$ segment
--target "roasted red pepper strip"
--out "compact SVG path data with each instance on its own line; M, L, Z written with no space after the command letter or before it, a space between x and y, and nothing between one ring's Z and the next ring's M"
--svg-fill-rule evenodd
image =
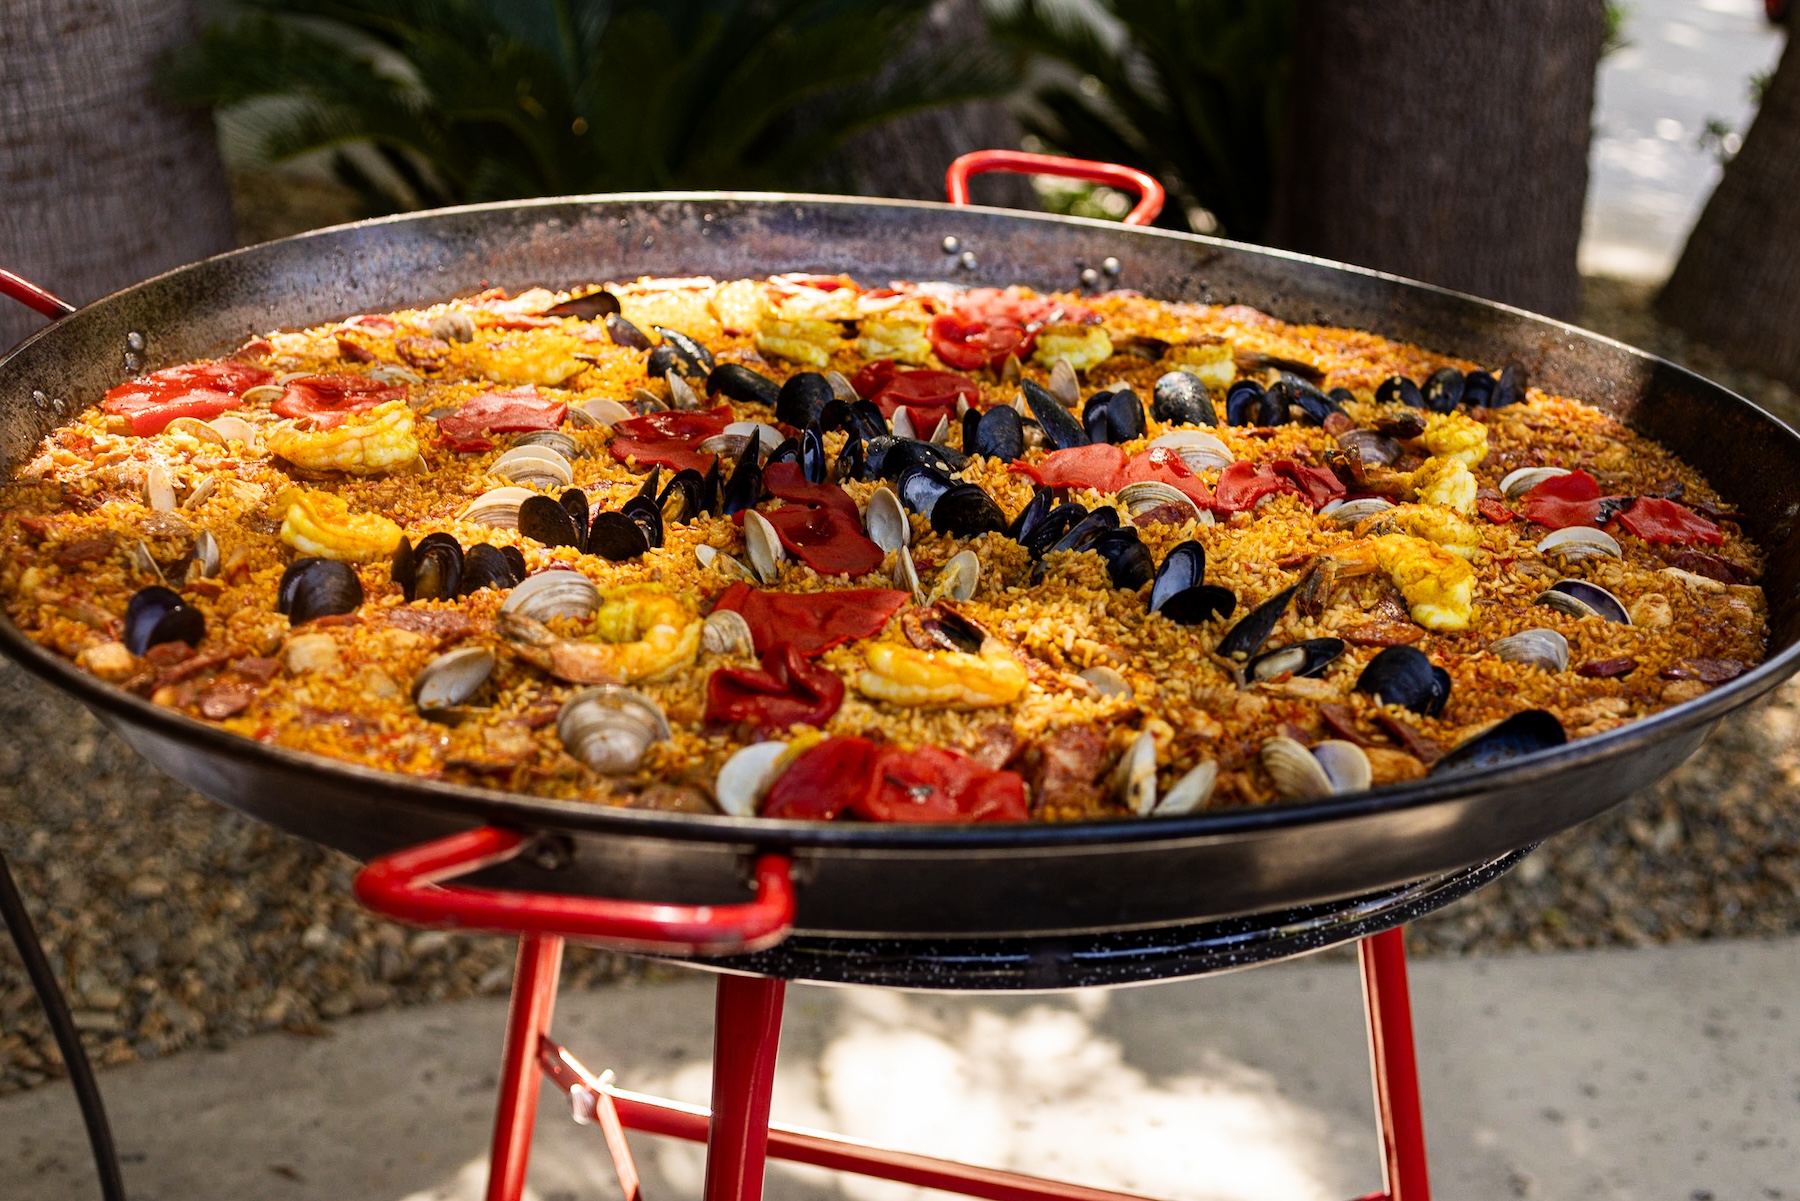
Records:
M332 429L340 425L348 414L368 409L390 400L405 398L406 387L386 384L372 377L352 375L314 375L288 380L285 394L273 403L270 410L280 417L311 420L318 429Z
M615 434L648 441L671 439L686 439L694 443L723 432L726 426L736 419L729 404L702 411L685 411L669 410L654 412L618 422L612 427Z
M828 738L798 756L776 780L764 799L761 812L763 817L808 820L831 820L872 791L881 748L861 737Z
M1292 460L1278 459L1270 463L1268 467L1276 477L1292 484L1316 511L1332 500L1345 494L1345 488L1333 473L1326 469L1304 465Z
M1008 469L1028 476L1041 486L1056 487L1086 487L1105 493L1113 491L1127 461L1126 453L1116 445L1100 443L1054 451L1035 465L1016 460Z
M852 801L851 811L870 821L915 823L1023 821L1030 817L1023 779L1014 772L989 770L962 754L934 746L921 746L909 751L889 748L881 752L875 775L875 784L860 803Z
M1185 494L1203 509L1210 509L1214 502L1213 494L1201 478L1195 475L1178 453L1168 447L1156 447L1132 457L1114 480L1115 490L1139 482L1151 481L1169 484Z
M242 393L274 378L268 371L241 363L212 363L181 366L158 371L120 385L107 392L102 403L103 412L129 418L133 435L148 436L159 433L175 418L187 416L207 420L241 404Z
M566 403L540 396L533 386L528 385L501 392L484 393L464 402L454 414L438 421L437 427L440 433L453 442L466 442L480 439L487 432L515 432L558 428L561 424L567 408Z
M1724 541L1723 532L1719 527L1680 504L1663 498L1639 497L1619 515L1618 521L1629 532L1648 542L1671 544L1704 543L1716 546Z
M1528 521L1553 529L1596 524L1601 505L1601 492L1597 481L1585 471L1575 470L1566 475L1555 476L1545 480L1527 492L1524 498L1524 514Z
M860 522L860 513L854 500L838 485L829 483L814 484L806 480L799 464L790 461L768 464L764 471L764 488L769 494L785 501L801 504L829 507L842 513L854 522Z
M1486 520L1496 524L1501 524L1509 522L1515 519L1516 515L1500 501L1489 498L1479 498L1476 503L1477 509Z
M1259 467L1241 459L1225 467L1214 492L1214 508L1221 513L1234 513L1250 510L1263 498L1275 492L1284 491L1305 495L1294 483L1279 476L1267 465Z
M875 636L909 599L907 592L882 589L858 589L805 593L780 593L754 589L737 582L718 597L714 608L740 612L750 627L759 654L786 642L810 658L843 643Z
M676 472L691 467L704 475L711 467L715 459L713 454L692 449L685 439L642 440L625 437L615 437L609 444L609 451L620 462L634 461L638 467L660 466Z
M794 724L821 726L840 708L845 692L845 683L834 671L810 663L792 645L784 645L763 654L761 670L728 667L715 670L708 680L707 722L750 723L764 736L784 731Z
M916 413L929 409L940 409L953 415L959 396L970 404L979 406L980 386L967 377L951 372L903 369L891 360L879 360L860 370L851 382L858 395L875 403L881 410L884 417L891 419L896 408L903 406ZM934 424L938 414L932 413L929 418Z
M968 370L1000 365L1011 354L1023 359L1030 355L1035 342L1036 332L1003 315L985 318L949 313L935 317L929 327L928 336L939 358L951 367Z
M820 505L787 504L761 513L774 527L784 547L819 574L861 576L880 566L885 556L880 547L865 535L859 518L845 516L840 510ZM732 519L742 525L742 513Z

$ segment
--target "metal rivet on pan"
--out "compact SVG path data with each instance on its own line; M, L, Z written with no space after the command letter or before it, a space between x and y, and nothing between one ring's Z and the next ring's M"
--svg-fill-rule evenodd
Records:
M65 411L66 405L64 399L58 397L52 399L51 404L52 410L59 415Z
M126 344L128 349L135 352L144 351L146 344L145 336L140 332L133 331L126 334Z
M1119 259L1115 257L1109 256L1103 260L1101 266L1103 271L1110 276L1118 276L1122 270L1122 265Z
M1082 285L1086 287L1092 287L1098 284L1100 276L1098 271L1091 267L1081 269L1079 278Z
M953 235L949 235L944 238L942 242L942 248L945 254L957 254L961 247L960 239Z
M49 399L47 394L41 390L34 390L32 393L32 398L35 405L40 409L48 409Z
M973 251L963 251L960 257L960 265L966 269L974 269L978 264L978 259Z
M137 374L141 369L141 359L136 353L128 352L123 355L123 366L128 373Z

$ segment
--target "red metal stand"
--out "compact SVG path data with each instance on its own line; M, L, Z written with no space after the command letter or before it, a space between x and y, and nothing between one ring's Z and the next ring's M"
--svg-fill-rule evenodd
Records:
M711 1111L615 1088L610 1072L595 1076L549 1036L565 933L625 950L771 945L792 925L794 896L784 857L767 854L757 861L757 899L742 906L666 906L454 887L437 883L520 853L526 839L486 827L372 861L357 878L357 894L376 911L422 924L523 932L508 1018L487 1192L487 1201L518 1201L523 1192L540 1081L545 1074L569 1095L576 1120L601 1126L627 1201L639 1201L642 1188L623 1132L628 1129L707 1143L706 1201L760 1201L767 1156L998 1201L1145 1201L1140 1197L883 1148L768 1120L786 982L760 977L721 974L718 984ZM1378 1124L1383 1146L1384 1188L1356 1201L1430 1201L1402 932L1392 929L1359 942ZM653 910L668 915L661 938Z

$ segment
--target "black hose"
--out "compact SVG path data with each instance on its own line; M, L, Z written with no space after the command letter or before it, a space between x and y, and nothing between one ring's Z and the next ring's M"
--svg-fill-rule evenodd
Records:
M0 854L0 913L20 955L58 1044L86 1126L104 1201L125 1201L126 1195L116 1148L96 1080L67 1003L40 944L4 858Z

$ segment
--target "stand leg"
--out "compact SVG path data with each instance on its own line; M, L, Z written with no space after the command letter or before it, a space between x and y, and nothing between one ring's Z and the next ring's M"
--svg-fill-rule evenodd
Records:
M541 1075L538 1051L541 1039L548 1033L555 1001L564 943L559 935L528 934L521 935L508 1016L486 1195L487 1201L519 1201L525 1185Z
M1383 1145L1385 1190L1388 1201L1429 1201L1429 1184L1402 928L1396 928L1361 940L1358 945L1364 988L1376 1105Z
M721 974L717 985L711 1122L708 1140L704 1201L762 1201L772 1088L785 990L784 980Z

